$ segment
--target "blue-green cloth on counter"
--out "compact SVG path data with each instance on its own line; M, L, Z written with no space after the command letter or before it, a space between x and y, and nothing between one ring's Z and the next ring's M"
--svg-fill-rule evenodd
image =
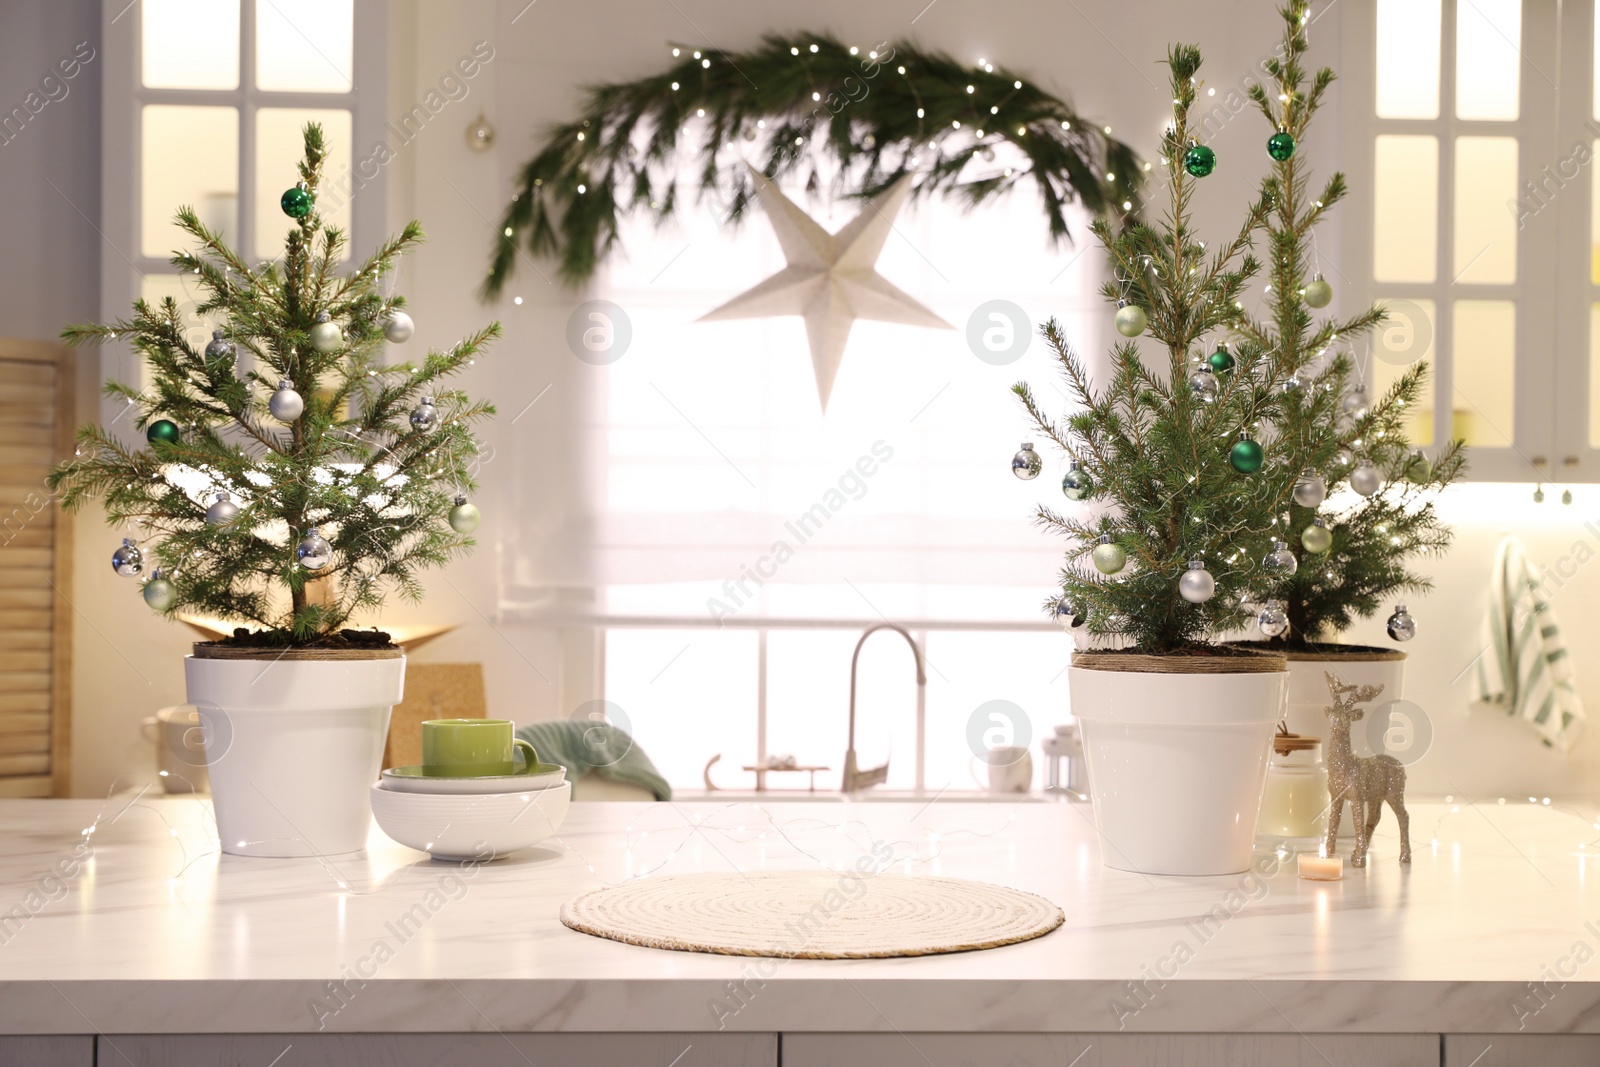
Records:
M590 771L616 781L634 785L651 792L659 802L671 799L671 787L627 732L611 724L580 720L554 720L533 723L517 730L515 735L533 745L541 762L561 765L566 769L567 779L575 783Z

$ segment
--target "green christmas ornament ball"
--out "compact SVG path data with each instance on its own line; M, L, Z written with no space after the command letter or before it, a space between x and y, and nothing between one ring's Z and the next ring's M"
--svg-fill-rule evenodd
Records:
M1094 486L1092 477L1074 461L1062 478L1062 491L1069 500L1080 501L1088 497L1093 490Z
M1276 161L1286 161L1293 155L1296 147L1294 139L1289 133L1280 131L1271 136L1267 143L1268 154Z
M477 507L467 502L465 495L456 495L455 500L455 505L449 513L448 520L452 528L457 532L463 534L470 534L478 528L481 520L481 514Z
M1318 518L1313 520L1313 524L1305 529L1302 534L1301 541L1307 551L1316 554L1325 552L1331 547L1333 539L1323 520Z
M1249 474L1259 471L1264 461L1264 449L1259 443L1245 435L1241 435L1232 447L1229 454L1230 465L1240 473Z
M1235 360L1225 347L1220 347L1208 357L1208 363L1214 373L1220 375L1232 370L1235 365Z
M161 569L157 568L151 578L142 588L142 596L149 607L158 612L165 612L175 604L177 597L176 589L172 582L165 577Z
M1303 291L1303 295L1307 305L1315 309L1320 309L1328 306L1331 302L1333 295L1332 286L1319 275L1306 285Z
M167 419L160 419L150 424L146 430L147 441L152 444L160 443L169 444L175 444L179 442L181 435L180 429L176 423Z
M1110 541L1108 537L1103 537L1093 550L1092 561L1097 570L1106 575L1116 575L1126 566L1126 551L1120 546Z
M298 220L306 218L312 211L314 198L306 185L302 182L284 192L280 199L280 207L287 216Z
M1144 332L1148 324L1146 313L1138 305L1122 304L1115 315L1115 326L1118 332L1125 337L1132 338L1139 336Z
M1186 152L1183 161L1184 169L1191 175L1195 177L1205 177L1212 173L1216 164L1216 155L1212 149L1204 145L1193 145Z
M1432 476L1431 465L1425 454L1419 449L1415 449L1411 453L1406 463L1404 473L1407 480L1413 484L1420 485L1427 483Z

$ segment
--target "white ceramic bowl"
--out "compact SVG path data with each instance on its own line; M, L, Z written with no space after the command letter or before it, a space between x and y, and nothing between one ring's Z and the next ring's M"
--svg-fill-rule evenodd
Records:
M565 781L565 768L559 765L538 764L534 773L517 775L470 777L423 776L420 767L406 767L386 769L381 772L381 777L386 788L392 791L413 793L481 795L495 793L519 793L551 787Z
M487 860L505 856L543 840L559 829L570 803L571 784L566 781L554 786L519 793L466 795L408 793L390 790L381 782L372 784L370 794L374 817L385 834L402 844L431 854L434 859L454 861Z

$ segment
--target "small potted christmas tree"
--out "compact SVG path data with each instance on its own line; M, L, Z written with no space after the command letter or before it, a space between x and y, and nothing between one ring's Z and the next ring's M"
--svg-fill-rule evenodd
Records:
M415 600L423 594L418 573L470 547L479 514L465 499L479 446L469 426L494 410L445 385L500 334L497 323L417 363L385 363L384 344L407 342L414 325L385 286L399 256L423 239L414 221L351 274L337 272L348 236L323 225L314 203L326 153L319 125L306 126L299 182L282 195L282 208L294 221L282 261L252 266L185 207L176 221L199 245L171 260L207 293L197 310L220 327L203 348L190 343L177 303L136 301L132 318L107 325L72 325L62 335L73 345L126 339L143 358L151 380L145 388L113 382L105 390L133 408L146 441L134 448L105 426L80 429L77 457L55 470L51 480L69 509L99 498L111 525L129 534L111 558L118 574L141 579L144 601L168 619L183 611L240 623L231 639L196 645L186 664L188 699L200 712L221 847L229 853L254 856L327 855L363 848L370 819L368 788L378 775L391 707L401 698L405 657L384 633L345 628L355 613L376 610L390 591Z
M1276 599L1283 610L1264 631L1270 648L1286 652L1291 674L1286 720L1292 732L1320 736L1326 727L1324 670L1334 670L1346 684L1383 684L1386 700L1400 698L1405 654L1398 649L1336 643L1355 620L1389 609L1388 633L1395 642L1408 642L1417 630L1402 594L1428 590L1430 582L1407 568L1410 557L1447 548L1452 535L1436 515L1431 498L1460 474L1464 463L1460 441L1450 443L1432 460L1408 442L1404 417L1416 404L1426 384L1426 364L1406 370L1383 394L1369 399L1362 386L1352 385L1349 358L1334 355L1315 393L1285 407L1279 435L1302 442L1304 462L1277 538L1287 552L1277 573L1263 575L1262 598ZM1278 55L1264 64L1271 85L1253 84L1249 95L1273 129L1267 148L1274 162L1265 189L1273 206L1265 228L1270 257L1264 317L1243 316L1235 327L1236 337L1257 345L1294 351L1310 365L1328 351L1368 335L1383 319L1382 309L1370 309L1343 322L1318 321L1313 313L1332 303L1333 287L1315 268L1313 229L1347 192L1343 174L1333 173L1319 194L1312 195L1300 143L1334 74L1324 67L1308 81L1301 62L1307 48L1308 3L1296 0L1280 10L1285 25Z
M1190 138L1190 113L1200 87L1198 49L1179 45L1168 52L1174 115L1160 149L1169 198L1154 226L1132 219L1118 231L1102 219L1093 228L1110 259L1113 279L1104 289L1123 340L1111 350L1109 380L1098 386L1053 321L1042 332L1061 363L1075 409L1058 423L1042 412L1026 383L1015 387L1036 429L1069 455L1062 492L1087 507L1067 515L1041 505L1039 523L1074 542L1050 609L1092 646L1074 651L1069 676L1073 714L1081 723L1104 862L1111 866L1158 874L1219 874L1247 870L1274 728L1281 714L1287 676L1284 656L1219 642L1217 636L1253 623L1273 626L1277 608L1245 609L1272 563L1255 557L1289 499L1307 444L1282 432L1287 409L1322 389L1327 371L1314 372L1307 351L1240 339L1220 366L1211 358L1242 319L1242 295L1260 267L1249 246L1272 206L1263 194L1232 241L1210 250L1191 228L1190 201L1218 163L1213 149ZM1015 473L1032 478L1043 464L1030 446L1012 461ZM1135 339L1146 332L1166 351L1154 368L1147 365Z

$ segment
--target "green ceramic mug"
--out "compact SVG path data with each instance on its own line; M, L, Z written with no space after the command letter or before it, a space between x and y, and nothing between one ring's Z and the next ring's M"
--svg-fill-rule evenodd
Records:
M534 747L525 740L514 738L512 721L499 719L459 718L424 721L422 725L423 773L428 776L447 777L483 777L533 773L538 761ZM522 749L524 760L519 767L514 756L517 749Z

